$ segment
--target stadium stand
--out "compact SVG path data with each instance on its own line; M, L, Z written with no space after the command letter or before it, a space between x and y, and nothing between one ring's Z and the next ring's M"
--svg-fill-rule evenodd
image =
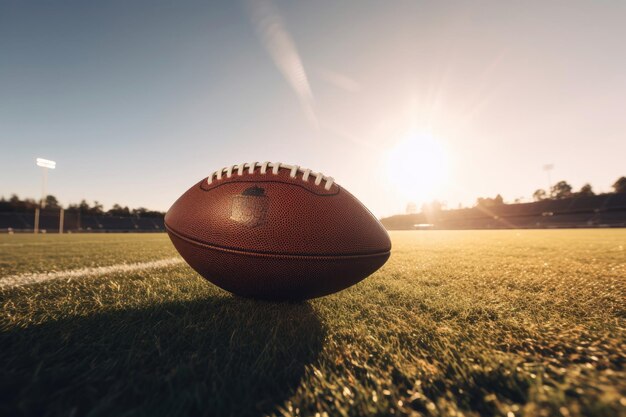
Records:
M584 196L555 200L544 200L532 203L502 204L485 207L478 206L470 208L423 213L391 216L382 220L383 225L391 230L428 229L502 229L525 228L570 228L593 227L626 227L626 193L619 194L605 194L594 196ZM114 216L108 215L84 215L71 211L64 214L64 232L161 232L165 231L163 217ZM34 228L34 210L29 212L0 212L0 232L32 232ZM40 216L40 230L50 233L57 233L59 229L59 210L43 210Z
M606 205L607 210L624 209L626 209L626 193L622 193L620 194L610 194Z
M626 194L605 194L594 196L583 196L554 200L544 200L532 203L502 204L489 207L477 207L452 210L444 210L434 213L424 213L392 216L381 220L386 228L392 230L423 229L426 223L433 229L502 229L525 228L570 228L593 227L626 227Z
M64 218L64 232L162 232L165 231L163 217L147 217L143 218L135 217L81 215L78 213L66 212ZM34 212L26 213L5 212L0 214L0 232L5 232L9 231L18 232L32 232L34 228L35 217ZM48 233L57 233L59 230L59 210L55 211L42 211L40 215L40 224L39 229Z
M0 230L17 229L33 229L32 221L30 222L26 219L24 214L20 213L0 213Z

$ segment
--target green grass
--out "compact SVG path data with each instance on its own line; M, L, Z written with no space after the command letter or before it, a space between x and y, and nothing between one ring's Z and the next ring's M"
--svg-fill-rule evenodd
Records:
M386 266L363 282L338 294L300 304L275 304L236 298L207 283L184 264L132 273L56 281L0 291L0 415L130 416L223 415L313 415L344 416L377 415L522 415L603 416L626 415L626 313L626 230L589 230L525 231L392 232L393 254ZM18 273L66 269L167 258L176 255L165 235L0 236L0 277Z
M38 235L28 234L26 235L0 235L0 277L19 273L60 271L84 267L108 266L125 262L130 263L160 259L176 255L175 251L164 234L90 234Z

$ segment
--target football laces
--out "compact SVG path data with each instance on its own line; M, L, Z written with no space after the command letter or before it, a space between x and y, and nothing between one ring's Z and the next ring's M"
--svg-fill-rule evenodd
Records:
M334 183L334 179L318 172L314 172L309 169L304 169L297 165L290 165L279 162L273 163L268 161L261 163L257 162L237 164L229 166L213 172L207 179L207 184L212 184L213 180L221 180L224 175L230 179L233 175L242 176L247 168L249 174L253 174L256 168L260 166L260 175L266 175L269 167L272 175L277 175L280 169L285 169L290 171L290 178L296 178L298 173L302 173L301 180L307 182L311 176L315 178L314 184L319 187L324 181L324 189L329 191Z

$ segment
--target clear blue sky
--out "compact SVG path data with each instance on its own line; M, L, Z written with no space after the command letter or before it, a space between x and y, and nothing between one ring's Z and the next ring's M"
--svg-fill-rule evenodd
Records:
M314 2L262 1L80 1L4 1L0 3L0 195L40 196L40 174L34 165L35 156L56 160L59 167L50 174L49 191L66 204L84 199L164 210L191 184L218 168L235 163L267 160L298 164L331 175L380 216L403 211L407 201L445 200L449 206L472 203L476 197L502 193L506 200L528 195L548 182L541 165L554 162L553 179L567 179L577 188L588 181L599 191L608 191L613 181L626 173L626 1L501 2L497 1L445 2L318 1Z

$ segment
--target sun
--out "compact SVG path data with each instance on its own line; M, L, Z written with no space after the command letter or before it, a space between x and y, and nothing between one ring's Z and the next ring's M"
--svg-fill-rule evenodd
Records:
M441 143L430 135L413 133L399 142L388 151L386 160L388 177L391 184L405 198L416 203L428 202L437 197L437 193L447 178L447 160L445 151Z

